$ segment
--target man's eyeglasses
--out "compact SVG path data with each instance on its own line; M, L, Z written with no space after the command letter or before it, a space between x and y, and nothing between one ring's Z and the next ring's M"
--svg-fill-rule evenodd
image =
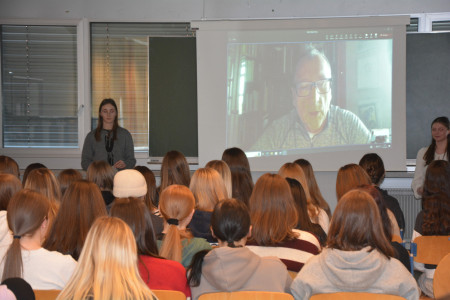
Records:
M306 97L310 95L313 88L314 87L321 94L327 93L330 91L331 87L331 83L332 79L328 78L329 79L325 79L313 82L300 82L296 83L294 88L297 96L300 97Z

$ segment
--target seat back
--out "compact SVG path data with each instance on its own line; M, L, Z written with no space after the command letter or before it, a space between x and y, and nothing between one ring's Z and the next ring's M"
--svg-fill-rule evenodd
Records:
M62 290L33 290L35 294L35 299L38 300L55 300L58 296L61 291Z
M416 262L427 264L437 265L444 256L450 253L450 236L420 236L415 238L413 242L417 245L417 255L415 255L414 260Z
M285 293L274 292L258 291L240 291L236 292L226 292L212 293L204 294L199 297L199 300L292 300L294 299L292 295Z
M403 242L402 238L399 236L395 234L393 235L392 236L392 241L394 242L398 242L400 244L404 243Z
M372 293L358 292L338 292L336 293L316 294L310 297L310 300L358 300L362 299L369 300L401 300L406 298L395 295L381 294Z
M185 294L179 291L167 290L152 290L152 291L159 300L186 300L186 298Z
M445 299L443 298L450 299L450 252L439 262L434 274L433 285L434 295L436 299Z

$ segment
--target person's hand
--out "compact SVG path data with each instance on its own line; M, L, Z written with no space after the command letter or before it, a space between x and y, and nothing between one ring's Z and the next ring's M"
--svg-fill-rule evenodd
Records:
M115 167L117 169L123 169L127 166L126 165L122 160L120 160L116 162L113 167Z

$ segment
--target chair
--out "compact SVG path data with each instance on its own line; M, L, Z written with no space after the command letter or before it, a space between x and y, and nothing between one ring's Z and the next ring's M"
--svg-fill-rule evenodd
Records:
M185 294L179 291L169 290L152 290L152 291L156 296L159 300L186 300L186 298Z
M367 300L401 300L406 298L396 295L382 294L371 293L361 292L338 292L336 293L316 294L310 297L310 300L358 300L362 299Z
M240 291L236 292L228 292L210 293L201 295L198 299L201 300L292 300L294 299L292 295L285 293L276 292L254 291Z
M292 279L293 281L295 279L298 273L299 272L292 271L288 271L288 272Z
M38 300L55 300L61 291L62 290L33 290L35 294L35 299Z
M450 286L449 282L450 276L450 252L439 262L435 271L434 276L433 283L433 287L434 295L436 299L446 299L450 298Z
M404 243L403 242L402 238L399 236L394 234L393 236L392 234L392 241L394 242L398 242L400 244Z
M450 252L450 236L420 236L415 238L413 242L417 245L417 249L416 254L412 253L414 256L414 261L420 263L438 265L442 258Z

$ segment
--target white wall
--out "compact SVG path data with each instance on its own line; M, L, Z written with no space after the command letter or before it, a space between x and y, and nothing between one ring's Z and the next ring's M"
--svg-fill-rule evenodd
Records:
M100 21L169 22L178 21L187 22L192 20L270 18L320 17L417 14L450 12L450 0L425 1L421 0L358 0L249 0L126 0L0 0L0 20L11 19L37 19L50 21L67 20L78 20L85 18L89 21ZM325 198L333 210L336 204L335 189L336 172L318 172L317 177L320 187ZM66 168L67 163L79 165L79 159L71 157L59 157L53 159L51 168L59 169ZM19 161L21 168L25 167L30 163L37 161L32 158ZM139 164L146 164L146 159L142 157L137 159ZM262 174L254 174L255 181ZM358 162L359 158L355 158L354 163Z

